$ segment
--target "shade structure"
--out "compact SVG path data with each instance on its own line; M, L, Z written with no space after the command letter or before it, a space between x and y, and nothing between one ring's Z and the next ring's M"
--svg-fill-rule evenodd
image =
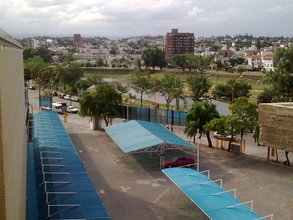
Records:
M35 178L37 201L38 219L100 219L111 219L108 213L83 164L76 150L56 113L51 111L43 111L33 116L33 153L29 159L34 160ZM29 214L28 212L28 219L32 219Z
M227 191L214 181L210 179L204 174L195 170L187 168L168 168L162 170L164 174L180 188L209 218L215 220L254 220L259 219L262 217L252 210L252 208L243 203L235 197L228 191Z
M137 120L131 120L127 121L121 123L106 127L106 131L108 134L115 142L125 153L137 151L146 148L165 143L166 144L175 145L195 147L193 145L179 137L166 128L161 124L143 121Z

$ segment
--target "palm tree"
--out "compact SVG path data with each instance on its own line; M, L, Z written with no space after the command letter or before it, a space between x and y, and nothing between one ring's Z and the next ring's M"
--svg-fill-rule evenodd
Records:
M204 131L202 127L213 119L219 117L219 114L216 109L216 105L210 102L206 101L201 101L203 102L194 102L191 108L188 112L186 116L186 121L184 133L189 137L193 137L193 141L195 144L195 136L197 132L197 128L198 129L200 134ZM209 147L213 147L212 144L209 133L207 130L206 134L209 146Z

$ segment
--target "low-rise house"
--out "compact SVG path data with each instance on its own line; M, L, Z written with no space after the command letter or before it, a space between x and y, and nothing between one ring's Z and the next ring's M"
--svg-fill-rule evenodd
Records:
M267 71L274 70L273 57L272 53L271 55L263 56L262 59L262 65L263 69L265 69Z

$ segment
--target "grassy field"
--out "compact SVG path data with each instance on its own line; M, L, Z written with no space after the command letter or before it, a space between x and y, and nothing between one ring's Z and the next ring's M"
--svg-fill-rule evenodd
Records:
M244 80L247 82L252 86L251 95L249 99L250 102L256 103L258 95L263 91L264 87L267 85L263 82L264 74L260 72L246 72L242 74L245 76L240 80ZM226 83L226 81L230 79L234 79L235 81L239 75L238 73L234 73L217 71L212 71L214 72L206 72L202 74L205 74L213 85L210 90L211 93L212 91L217 84L221 84ZM152 75L153 78L157 78L158 79L163 77L165 73L169 73L172 72L179 77L182 81L186 81L187 77L191 76L196 73L192 72L184 72L172 69L173 70L169 70L157 71L153 74ZM113 69L113 73L85 73L85 76L87 76L95 74L99 74L103 77L108 78L120 79L129 80L131 77L131 72L128 70L124 73L119 70L119 74L115 73L115 69ZM185 85L184 92L188 95L189 93L186 84ZM145 102L146 106L150 104Z

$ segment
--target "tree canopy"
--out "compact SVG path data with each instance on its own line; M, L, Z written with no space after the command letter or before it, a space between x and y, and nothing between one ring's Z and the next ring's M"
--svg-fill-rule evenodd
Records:
M257 107L256 105L248 102L247 98L243 97L239 98L235 99L235 103L229 105L229 109L231 110L232 114L218 118L212 120L204 126L204 131L216 131L222 134L227 133L232 136L229 139L229 143L228 152L231 148L231 143L236 134L241 134L241 140L244 133L250 133L254 131L257 125L258 118Z
M167 108L169 111L169 106L171 102L175 97L180 98L180 95L184 95L182 94L182 90L183 86L178 77L174 76L173 74L169 73L170 74L165 74L164 77L156 81L156 91L159 91L166 101Z
M186 120L184 133L188 135L187 136L191 137L195 137L197 133L197 128L201 134L204 130L203 127L209 122L213 119L219 117L219 114L216 109L216 105L210 102L206 101L201 101L203 102L194 102L191 107L186 116ZM210 147L212 147L212 143L210 138L209 131L206 131L208 142Z
M267 88L259 95L258 100L260 102L288 102L293 101L293 45L288 48L278 48L275 53L273 59L276 67L274 71L270 71L266 73L265 80L269 83L270 87Z
M193 68L196 72L197 71L203 72L206 68L207 70L209 66L212 59L212 57L210 56L202 56L191 54L176 54L178 55L174 55L172 58L175 63L177 67L181 68L183 71L187 68L188 68L190 72Z
M139 94L140 95L140 99L141 105L142 107L142 99L143 95L149 91L152 87L151 78L149 73L143 72L135 71L132 73L131 80L131 86L135 92Z
M144 50L142 54L142 58L146 67L152 67L154 71L155 67L159 67L161 69L167 66L167 62L166 61L164 52L160 49L156 47L154 48L148 48Z
M89 116L90 117L103 118L106 124L107 127L109 123L109 119L112 118L116 117L118 113L118 108L122 101L122 97L121 96L111 85L107 84L104 84L99 86L93 91L91 92L86 92L84 93L80 102L80 108L79 115L83 117Z
M211 84L206 76L202 75L193 75L195 76L188 77L186 81L191 92L191 97L193 101L199 101L199 100L207 95L208 91L212 85Z
M37 77L37 73L43 68L47 65L46 64L43 59L39 56L34 56L25 60L24 61L24 76L26 81L33 79L35 79Z
M212 93L213 96L218 99L221 100L229 102L231 102L232 98L232 94L233 86L234 85L234 98L243 97L250 97L250 91L252 88L252 86L245 81L243 80L236 81L237 79L235 80L231 79L227 81L226 84L217 84L214 89Z

